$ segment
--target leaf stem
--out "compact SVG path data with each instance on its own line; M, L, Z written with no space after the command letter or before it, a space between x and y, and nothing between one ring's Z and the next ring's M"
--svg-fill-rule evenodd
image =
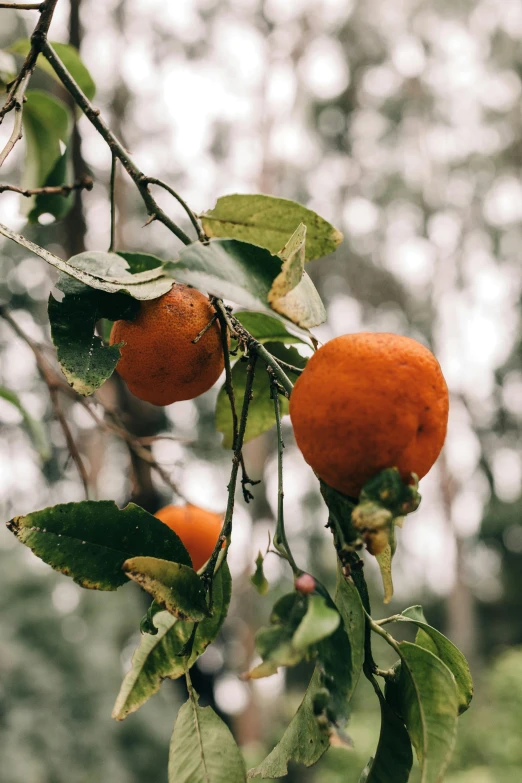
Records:
M278 492L277 515L276 530L273 540L273 544L277 551L289 562L295 577L303 572L298 567L294 559L287 539L284 521L284 499L283 476L283 454L284 444L282 434L280 405L278 388L273 379L273 375L270 373L271 394L274 404L274 410L276 422L277 441L278 451Z
M392 647L397 653L402 658L398 644L394 637L386 631L378 624L373 620L366 610L365 611L367 622L371 630L378 635L382 637L386 641L388 645Z

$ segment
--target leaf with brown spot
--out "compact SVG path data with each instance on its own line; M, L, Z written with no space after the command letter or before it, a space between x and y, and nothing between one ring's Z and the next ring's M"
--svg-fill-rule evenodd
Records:
M115 590L128 581L121 567L125 561L138 555L158 556L190 566L190 558L182 542L174 532L155 517L137 505L131 504L120 510L113 501L85 501L77 503L61 504L15 518L6 524L20 541L31 549L33 553L56 570L73 578L75 582L88 589Z
M153 557L137 557L127 560L123 565L123 569L129 578L135 581L171 614L182 620L191 620L197 623L209 616L206 600L206 592L200 578L192 568L181 564Z

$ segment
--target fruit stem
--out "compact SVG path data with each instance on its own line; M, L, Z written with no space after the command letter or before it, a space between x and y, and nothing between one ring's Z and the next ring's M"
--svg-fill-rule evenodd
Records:
M278 451L278 494L277 515L276 530L273 541L273 545L277 550L288 562L291 567L295 577L298 577L302 572L297 566L294 559L287 539L284 522L284 500L283 477L283 454L284 444L282 436L280 403L279 398L279 391L271 372L270 374L271 394L274 404L274 408L276 423Z

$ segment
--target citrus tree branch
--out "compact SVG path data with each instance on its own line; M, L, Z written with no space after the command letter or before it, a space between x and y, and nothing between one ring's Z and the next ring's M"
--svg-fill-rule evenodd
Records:
M150 221L158 221L165 225L185 245L191 244L191 239L180 227L175 224L161 208L150 192L149 187L150 179L139 169L121 143L107 125L100 114L100 110L93 106L69 72L48 41L44 40L41 49L42 53L46 58L65 87L71 95L76 103L109 146L113 156L120 160L125 169L136 185L147 209Z
M26 4L20 3L0 2L0 9L23 10L37 10L41 12L43 9L44 3L28 3Z
M0 194L6 191L15 192L25 197L29 197L37 195L59 195L68 196L72 191L79 190L92 190L93 182L90 177L83 177L75 182L71 185L53 186L47 186L38 188L26 189L13 185L0 183Z
M0 315L17 335L21 339L27 344L34 354L39 372L48 388L54 415L60 425L64 435L69 453L76 466L82 482L87 500L89 496L89 481L87 472L80 453L62 409L58 392L62 382L49 365L37 343L22 330L5 307L0 306Z
M228 489L228 501L221 532L213 552L203 572L202 577L207 583L211 583L219 565L218 560L224 543L225 547L220 562L225 558L230 542L232 527L232 520L235 502L235 494L239 469L241 462L241 455L246 428L249 407L252 395L257 356L255 352L249 356L248 362L246 383L235 449L232 461L232 466Z
M274 404L274 410L276 422L278 457L278 493L277 514L276 531L273 540L274 547L289 563L295 576L298 576L301 572L294 560L287 538L284 521L284 500L283 477L283 455L284 443L282 435L280 403L279 398L279 391L278 387L274 381L271 368L270 375L271 394Z
M61 425L69 449L85 487L87 475L82 460L61 409L58 393L63 394L84 407L99 429L115 435L123 440L138 458L149 464L167 486L176 494L185 501L184 496L163 466L158 463L147 446L150 445L152 439L147 437L140 438L127 430L114 410L97 397L95 401L102 407L109 420L102 419L94 407L90 398L86 398L74 391L66 382L49 364L44 355L45 346L41 346L25 333L5 307L0 306L0 317L6 321L17 335L21 339L27 344L34 354L41 377L47 385L55 417Z
M35 68L37 59L46 38L58 0L45 0L41 5L37 7L40 12L40 17L31 37L31 47L17 76L10 87L6 101L0 110L0 125L7 113L14 110L15 114L12 132L6 144L0 152L0 168L22 135L23 103L25 99L25 91Z
M164 189L174 197L186 212L195 230L200 241L206 241L208 238L200 225L196 216L185 201L175 190L158 178L150 177L146 177L148 184L156 185Z

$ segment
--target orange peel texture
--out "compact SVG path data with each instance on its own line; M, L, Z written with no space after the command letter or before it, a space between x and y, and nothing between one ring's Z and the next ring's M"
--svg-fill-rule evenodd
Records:
M159 298L141 303L140 311L134 321L119 320L114 323L110 338L110 345L124 343L116 369L133 394L143 400L159 406L169 405L173 402L195 398L212 387L219 377L224 367L220 327L217 319L197 342L192 342L214 317L215 313L207 297L198 291L181 284L174 284L171 290Z
M446 435L449 405L447 385L435 356L425 347L411 338L388 333L357 333L338 337L325 344L312 356L296 383L290 398L290 414L297 444L307 462L328 485L351 497L358 497L364 484L384 468L397 467L405 481L413 471L420 479L429 471L441 451Z

